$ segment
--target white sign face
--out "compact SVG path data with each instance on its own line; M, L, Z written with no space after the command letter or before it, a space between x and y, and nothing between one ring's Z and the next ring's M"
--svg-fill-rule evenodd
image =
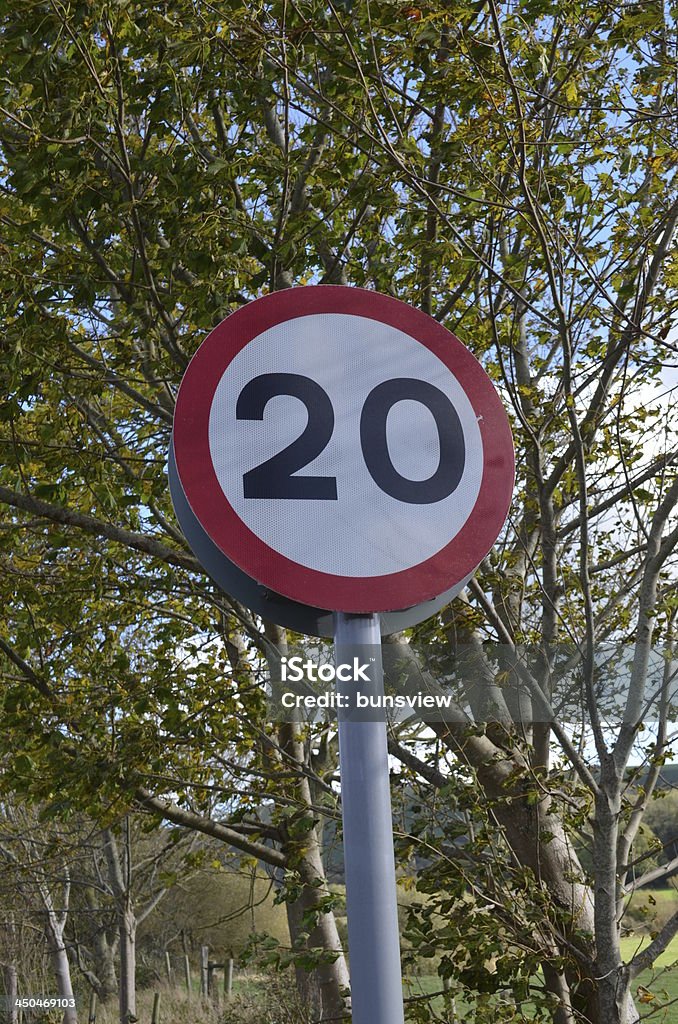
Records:
M344 611L387 611L424 602L450 589L477 566L496 539L507 512L513 481L513 450L506 416L488 377L462 344L431 318L389 297L350 288L312 287L281 291L244 307L217 327L194 356L182 383L175 412L174 443L178 476L191 509L215 545L246 574L279 594L309 605Z
M225 498L246 526L272 548L298 564L324 573L356 577L376 577L399 572L428 560L458 534L475 505L483 475L483 444L474 409L448 366L406 333L390 325L350 314L322 313L283 322L257 335L232 361L217 384L209 419L209 447L214 470ZM395 380L412 381L439 392L438 405L449 404L449 415L459 417L458 449L463 448L463 470L458 485L435 501L403 501L383 487L379 469L373 477L361 447L361 417L376 389ZM391 402L383 423L378 412L366 414L363 433L370 450L367 457L383 463L382 473L400 476L404 485L412 481L412 498L426 498L426 483L441 470L441 444L436 409L411 396L417 389L402 385L403 398ZM317 477L335 483L331 497L294 498L293 484L285 498L285 471L280 479L282 497L247 498L243 484L246 474L260 466L262 482L276 476L276 459L309 430L309 442L289 480ZM264 376L295 375L298 396L290 395L282 378L265 406L262 419L236 419L238 400ZM328 400L317 402L318 392L304 381L320 387ZM451 484L454 468L443 466Z

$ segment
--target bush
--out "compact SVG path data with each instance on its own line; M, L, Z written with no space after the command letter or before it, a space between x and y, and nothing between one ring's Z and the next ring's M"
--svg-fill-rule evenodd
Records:
M236 994L234 998L227 1003L224 1009L223 1024L307 1024L309 1019L298 997L291 972L278 973L272 972L265 975L253 975L246 991Z

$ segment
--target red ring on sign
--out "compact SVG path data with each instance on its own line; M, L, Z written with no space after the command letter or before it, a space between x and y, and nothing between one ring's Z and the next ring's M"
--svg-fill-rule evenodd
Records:
M245 305L221 322L207 337L190 362L180 386L174 416L173 439L178 475L188 503L208 535L226 556L252 578L269 589L303 604L350 613L386 612L403 609L434 598L450 589L476 568L494 544L504 524L511 500L514 480L514 458L512 438L506 413L492 382L476 359L452 333L426 314L392 297L361 289L330 285L300 287L276 292ZM344 313L378 320L404 332L435 354L456 377L476 413L483 443L483 475L477 500L463 527L448 544L425 561L402 571L377 577L344 577L301 566L269 546L243 523L224 495L213 467L208 438L210 412L216 388L229 364L248 343L266 330L282 322L318 313Z

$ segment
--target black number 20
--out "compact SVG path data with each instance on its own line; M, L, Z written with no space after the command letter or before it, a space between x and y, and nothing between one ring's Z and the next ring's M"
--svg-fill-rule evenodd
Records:
M442 391L428 382L411 378L394 378L377 385L368 395L362 410L360 424L361 447L367 468L375 483L388 495L405 503L428 504L443 500L457 488L463 473L465 462L465 445L462 427L454 406ZM292 476L324 451L332 435L335 419L331 400L322 387L309 377L288 373L270 373L256 376L241 391L236 404L236 418L243 420L262 420L267 402L275 396L288 395L303 401L308 413L308 421L301 435L283 450L243 475L244 498L264 498L337 500L336 476ZM388 447L386 426L388 414L395 404L404 400L417 401L428 409L434 417L439 436L439 464L433 475L424 480L411 480L399 473L393 464Z

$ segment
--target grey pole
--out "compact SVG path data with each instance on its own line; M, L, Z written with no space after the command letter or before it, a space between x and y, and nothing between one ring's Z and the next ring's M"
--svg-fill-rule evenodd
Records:
M349 949L353 1024L403 1024L404 1018L400 955L386 726L385 721L344 721L340 712L338 725ZM375 659L370 665L371 693L383 693L380 622L378 614L356 615L337 613L335 617L335 643L336 663L351 662L356 655L363 663L368 655ZM359 690L361 683L349 684Z

